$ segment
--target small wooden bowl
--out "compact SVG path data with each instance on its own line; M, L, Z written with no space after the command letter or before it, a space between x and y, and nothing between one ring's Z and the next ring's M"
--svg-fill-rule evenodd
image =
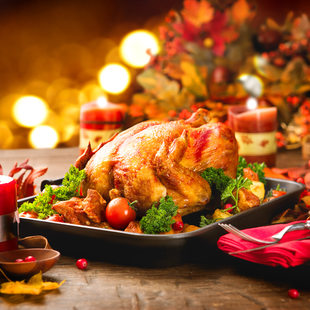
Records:
M54 265L58 260L60 256L59 252L51 249L33 248L29 248L25 249L20 249L9 251L4 252L0 252L0 268L9 275L19 277L28 277L33 275L41 271L43 273L47 271L54 266ZM36 258L36 261L30 262L15 262L15 260L19 258L23 259L29 256L32 256Z

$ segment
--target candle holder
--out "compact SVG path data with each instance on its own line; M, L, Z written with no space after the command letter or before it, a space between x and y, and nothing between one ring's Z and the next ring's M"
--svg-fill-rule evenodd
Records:
M0 175L0 251L7 251L17 249L18 245L18 223L17 198L17 188L16 181L12 178L8 176Z
M264 108L250 109L245 106L231 106L228 111L228 123L234 132L238 143L238 149L239 155L245 158L249 163L258 162L265 162L268 167L276 166L276 154L277 148L276 139L277 117L277 107Z
M96 148L100 143L106 141L110 138L117 133L121 131L123 124L125 112L123 106L118 104L107 102L105 98L100 98L96 101L92 102L82 105L80 112L80 151L82 154L87 147L90 142L92 148Z

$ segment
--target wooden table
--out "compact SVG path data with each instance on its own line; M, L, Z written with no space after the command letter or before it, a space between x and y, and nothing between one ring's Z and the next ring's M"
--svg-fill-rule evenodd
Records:
M275 268L249 263L223 254L214 259L209 260L200 264L188 264L165 268L145 268L120 265L105 261L89 260L89 267L85 272L76 268L75 264L76 258L63 256L60 260L51 270L44 274L44 278L56 281L66 280L65 284L58 290L36 296L0 296L0 309L131 309L250 309L310 309L310 289L309 272L310 267L306 265L289 269ZM37 184L44 178L58 178L63 176L78 155L78 148L43 150L0 150L0 161L6 173L16 161L20 163L26 158L30 159L30 164L37 168L48 167L49 169L45 176L37 180ZM291 151L278 154L278 167L304 165L299 151ZM288 297L287 292L289 288L297 288L301 294L300 298L293 300Z

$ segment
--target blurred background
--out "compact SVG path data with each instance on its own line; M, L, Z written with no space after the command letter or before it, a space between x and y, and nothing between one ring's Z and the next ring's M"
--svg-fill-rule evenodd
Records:
M79 145L79 116L81 106L102 96L107 97L109 101L131 105L133 94L144 90L136 81L138 74L142 72L149 59L144 61L140 55L134 59L130 59L131 52L130 47L121 54L120 50L124 37L137 30L144 30L146 36L137 37L138 42L133 40L134 44L147 43L146 48L152 49L153 54L159 53L162 47L159 36L159 27L167 21L167 14L172 10L180 11L183 7L183 0L117 0L109 1L55 0L51 1L19 0L0 0L0 138L0 149L55 147L70 147ZM268 17L282 24L289 11L294 11L296 15L310 12L310 3L302 0L288 1L274 1L259 0L249 1L251 8L257 12L251 21L252 26L257 27ZM121 78L123 72L114 67L107 79L103 77L103 69L110 64L118 64L124 70L124 82ZM209 2L222 11L236 1L230 0L224 1L217 0ZM120 87L115 90L115 83ZM131 125L131 119L127 125Z

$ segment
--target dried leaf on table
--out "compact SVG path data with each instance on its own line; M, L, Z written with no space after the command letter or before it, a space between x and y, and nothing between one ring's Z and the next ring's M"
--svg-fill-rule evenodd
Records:
M61 283L53 282L47 282L43 281L42 277L42 273L41 272L31 277L28 282L22 281L12 281L6 282L1 284L0 293L5 294L22 294L39 295L42 291L56 289L60 287L65 281L64 279Z

